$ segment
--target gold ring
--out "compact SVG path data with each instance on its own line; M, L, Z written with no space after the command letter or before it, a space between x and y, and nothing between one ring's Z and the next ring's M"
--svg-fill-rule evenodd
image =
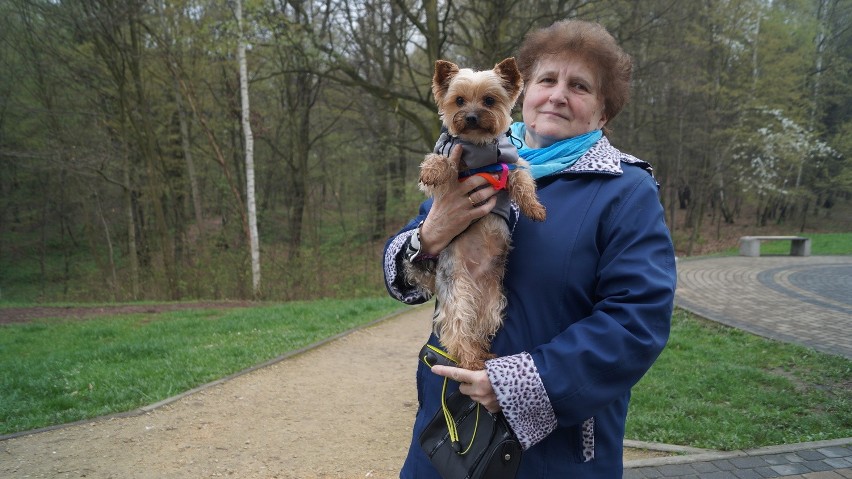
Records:
M476 203L472 200L471 196L469 194L468 198L471 204L471 206L475 208L476 207Z

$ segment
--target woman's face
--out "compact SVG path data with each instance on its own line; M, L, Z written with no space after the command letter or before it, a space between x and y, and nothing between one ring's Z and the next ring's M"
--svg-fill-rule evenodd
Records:
M601 128L606 122L602 92L598 91L598 81L592 70L580 59L573 57L544 57L539 62L525 89L522 112L526 128L526 143L533 148L542 148L564 139L584 134Z

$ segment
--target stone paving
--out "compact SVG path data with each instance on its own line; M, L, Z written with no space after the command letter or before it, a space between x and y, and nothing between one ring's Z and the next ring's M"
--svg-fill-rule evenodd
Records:
M828 353L852 358L852 256L819 256L801 257L783 256L741 257L729 257L686 259L678 262L678 284L676 304L706 318L776 340L801 344Z
M676 304L705 318L776 340L801 344L823 352L852 358L852 256L815 256L805 257L766 256L762 257L728 257L689 259L678 261L678 286ZM667 478L715 478L756 479L782 477L796 479L852 479L852 437L837 440L777 446L741 451L721 451L691 452L682 455L625 462L624 479Z
M784 477L790 479L829 479L852 478L852 438L845 439L768 447L743 451L717 452L708 452L691 455L632 461L625 464L624 479L675 478L682 479L759 479Z

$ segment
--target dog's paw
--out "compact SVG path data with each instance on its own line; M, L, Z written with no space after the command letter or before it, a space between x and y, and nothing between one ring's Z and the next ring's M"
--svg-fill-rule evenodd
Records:
M419 180L421 184L431 186L439 185L447 183L453 176L457 176L457 172L451 164L449 158L441 155L433 154L429 154L421 165L420 175Z
M538 204L533 206L526 212L526 216L530 219L534 221L544 221L547 217L547 209L542 204Z
M546 219L546 208L539 203L537 203L532 205L528 205L524 208L521 209L522 213L529 218L540 223Z

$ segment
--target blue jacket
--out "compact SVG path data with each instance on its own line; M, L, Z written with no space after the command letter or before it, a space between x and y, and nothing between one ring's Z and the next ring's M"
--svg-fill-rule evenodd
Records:
M538 196L547 209L547 220L541 224L513 214L513 248L509 256L504 284L508 302L504 325L492 342L492 351L499 357L485 364L506 417L526 447L517 479L570 477L619 479L622 475L622 444L630 391L657 358L668 339L676 279L674 251L658 197L658 188L647 164L614 149L604 137L568 170L538 180ZM400 477L439 479L416 442L422 430L439 409L443 380L418 361L417 386L420 405L415 421L412 444ZM385 250L385 276L390 295L411 304L427 301L402 276L403 251L414 228L425 216L432 202L426 201L421 207L419 216L388 241ZM519 387L514 371L533 376ZM429 341L438 344L434 334Z

